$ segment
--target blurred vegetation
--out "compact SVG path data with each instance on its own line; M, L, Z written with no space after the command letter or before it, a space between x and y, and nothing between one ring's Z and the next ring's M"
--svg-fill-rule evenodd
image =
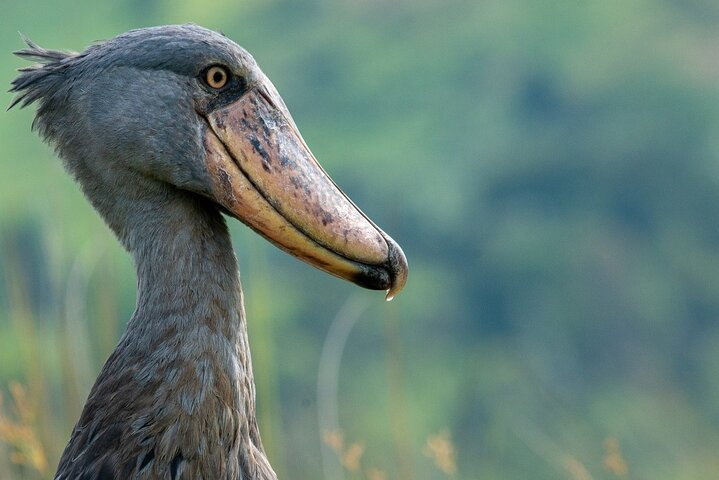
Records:
M287 257L234 221L232 227L246 292L263 436L281 478L318 479L324 470L351 478L652 479L715 478L719 463L719 224L716 220L719 197L719 4L708 0L559 1L489 0L189 2L145 1L2 2L0 82L7 86L23 62L8 53L21 47L18 29L43 46L81 50L89 43L140 26L191 21L223 32L250 50L279 89L316 156L351 197L405 248L412 270L407 288L391 305ZM134 309L134 273L130 262L49 149L29 131L33 109L0 114L0 390L3 394L0 430L0 478L49 478L92 382ZM338 430L319 431L317 406L317 374L325 338L349 301L361 306L338 364ZM330 448L334 465L322 466L322 448Z

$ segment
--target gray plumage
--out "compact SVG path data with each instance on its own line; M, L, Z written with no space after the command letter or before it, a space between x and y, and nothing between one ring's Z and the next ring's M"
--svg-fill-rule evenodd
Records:
M404 286L409 268L400 247L374 224L339 190L311 154L277 91L247 52L221 34L192 25L136 29L77 53L46 50L27 40L28 47L15 54L41 63L22 69L10 90L18 93L11 106L39 103L33 126L55 148L87 197L133 257L138 279L137 307L117 347L103 367L59 463L55 479L165 479L270 480L276 478L264 452L255 415L255 392L239 272L222 212L239 219L283 249L317 267L367 288L387 290L389 299Z
M55 479L203 478L208 479L271 479L276 478L264 453L255 416L255 394L237 263L226 226L217 206L203 197L211 189L202 163L201 122L194 107L206 95L195 80L201 69L216 62L233 66L242 78L253 78L257 66L249 54L223 36L192 24L136 30L92 46L80 54L42 49L31 42L16 54L42 63L23 69L11 89L19 93L12 105L39 102L34 127L53 144L91 202L133 256L138 276L137 308L115 351L105 364L60 461Z

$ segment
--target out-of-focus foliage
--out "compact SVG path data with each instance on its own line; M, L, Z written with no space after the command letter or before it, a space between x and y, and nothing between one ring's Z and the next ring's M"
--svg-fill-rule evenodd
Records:
M278 87L314 153L347 193L405 248L412 270L407 288L392 304L317 272L274 249L239 224L232 225L245 286L264 440L282 478L320 478L323 437L338 468L369 479L492 478L625 478L680 479L712 478L719 469L719 124L719 6L710 0L561 1L487 0L191 2L127 1L110 3L80 2L4 2L0 41L0 84L8 85L21 61L8 53L21 47L18 29L45 47L76 49L134 27L192 21L223 32L250 50ZM7 393L13 380L28 385L49 464L57 460L93 379L133 310L133 266L46 147L29 131L33 109L0 114L0 388ZM317 370L325 336L347 301L364 306L346 345L339 371L339 431L318 431ZM35 478L32 465L14 466L12 444L0 442L0 477Z

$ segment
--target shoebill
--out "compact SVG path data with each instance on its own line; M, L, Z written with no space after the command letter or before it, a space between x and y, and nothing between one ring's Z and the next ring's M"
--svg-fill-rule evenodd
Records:
M192 25L136 29L77 53L43 49L31 42L15 54L39 63L21 69L10 90L18 93L11 106L38 103L33 127L54 147L90 202L132 256L137 270L137 306L124 334L97 378L59 464L55 479L276 479L263 448L255 414L255 391L238 268L223 214L239 220L280 248L326 272L366 288L386 290L389 299L402 288L407 277L407 263L400 247L352 203L327 175L308 148L278 92L248 52L223 35Z

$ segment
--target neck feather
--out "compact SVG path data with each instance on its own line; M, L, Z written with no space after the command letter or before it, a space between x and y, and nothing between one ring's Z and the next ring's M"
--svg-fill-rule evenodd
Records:
M92 390L60 465L58 476L64 468L72 474L73 458L85 456L91 468L99 471L105 465L116 465L121 478L150 475L159 478L226 478L275 479L264 453L255 417L255 393L239 275L226 224L217 209L201 197L183 191L167 189L151 201L131 202L126 199L110 224L134 257L138 278L137 308L118 346L106 363ZM120 213L127 218L116 219Z

